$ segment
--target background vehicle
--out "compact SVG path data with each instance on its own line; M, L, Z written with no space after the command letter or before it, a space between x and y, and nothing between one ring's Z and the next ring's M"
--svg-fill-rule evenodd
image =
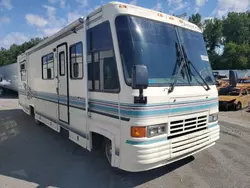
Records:
M19 102L25 112L31 115L38 121L42 122L58 132L65 131L71 140L91 151L94 147L104 145L104 152L109 163L114 167L129 171L143 171L159 167L191 155L212 146L219 139L218 110L218 94L208 57L201 30L195 25L179 18L136 6L122 3L113 2L105 5L92 12L85 19L81 18L18 57L19 87Z
M17 67L17 63L16 63L0 67L0 87L6 89L12 90L13 91L18 92L18 78Z
M250 91L250 77L246 77L248 78L240 78L238 81L237 86L240 87L245 87L249 90L247 91Z
M231 109L239 110L247 107L250 99L250 94L247 88L241 87L234 87L230 88L221 88L219 91L219 107L226 110Z

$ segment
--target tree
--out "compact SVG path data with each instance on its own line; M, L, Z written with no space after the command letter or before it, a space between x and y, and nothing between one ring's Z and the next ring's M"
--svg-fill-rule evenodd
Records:
M218 19L214 18L216 19L210 20L205 20L204 25L205 26L204 29L203 33L204 39L206 43L206 46L209 52L213 53L215 51L216 47L220 47L221 43L222 43L222 39L223 33L222 34L223 26L222 21Z
M224 53L223 52L221 63L224 64L225 68L234 69L246 69L250 67L250 45L238 44L231 42L230 43L226 43Z
M0 66L5 65L12 64L10 63L15 63L17 60L17 56L23 53L27 50L38 44L40 42L45 39L38 38L34 38L29 41L24 43L21 45L17 45L15 44L11 45L9 49L8 50L3 48L0 49Z
M202 22L201 16L198 12L197 14L193 15L195 14L192 14L191 17L189 17L188 21L191 21L189 22L196 24L201 30L203 25Z
M199 14L193 15L189 17L189 21L196 24L200 27L202 26L204 39L205 40L211 65L213 69L250 69L250 13L249 11L240 13L231 12L225 17L221 19L215 18L201 22L201 18ZM215 51L219 48L223 48L224 46L224 50L222 54L219 54Z
M223 34L225 38L226 43L232 42L238 44L249 44L250 46L250 12L240 13L230 12L232 13L229 13L227 18L223 20Z

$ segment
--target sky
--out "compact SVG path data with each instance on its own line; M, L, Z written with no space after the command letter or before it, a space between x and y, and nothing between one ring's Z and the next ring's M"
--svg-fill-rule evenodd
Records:
M109 0L0 0L0 48L2 47L8 49L13 44L20 44L32 38L50 36L78 18L87 14L102 5L107 3ZM227 15L227 13L232 11L239 12L250 10L250 0L119 0L122 2L128 3L164 12L168 14L173 14L178 15L186 12L188 16L195 13L200 13L203 19L207 19L215 17L221 18L223 16Z

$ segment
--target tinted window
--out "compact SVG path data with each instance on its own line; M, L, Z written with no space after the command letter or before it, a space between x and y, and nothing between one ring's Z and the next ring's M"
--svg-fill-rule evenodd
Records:
M187 55L190 61L208 84L213 84L215 83L211 68L209 64L204 41L201 33L192 32L173 25L139 17L121 15L116 18L115 22L117 33L118 41L123 68L127 84L131 84L131 75L133 66L139 64L143 64L147 66L149 77L149 85L153 86L168 85L173 82L178 69L181 63L180 59L181 49L185 49ZM177 80L177 85L198 85L203 82L188 63L189 66L184 66ZM180 48L182 44L183 48Z
M26 72L25 65L25 61L20 64L20 68L21 80L24 81L26 80Z
M113 45L111 32L109 23L105 22L93 28L89 29L87 34L88 36L88 84L89 90L100 91L106 91L115 92L119 91L119 82L117 69L116 62L113 49Z
M115 59L112 57L108 57L110 58L104 58L103 63L104 80L104 89L107 90L118 89L119 87L118 75L116 69L117 71L116 63Z
M83 47L81 42L75 44L70 47L70 63L71 71L70 75L72 79L82 79L83 77Z
M60 74L61 76L65 75L65 53L64 52L60 52L59 55L59 64Z
M54 57L53 53L51 53L42 57L42 79L54 79Z

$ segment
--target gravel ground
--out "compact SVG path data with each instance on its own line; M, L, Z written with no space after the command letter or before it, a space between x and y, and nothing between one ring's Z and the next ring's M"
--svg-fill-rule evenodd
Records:
M185 159L158 169L141 173L118 173L110 168L100 153L89 153L69 140L61 136L46 126L39 126L35 124L33 120L18 108L17 101L14 96L6 98L0 98L0 188L32 188L36 187L40 188L49 187L76 188L80 187L93 188L121 188L125 187L156 188L173 188L195 187L206 188L210 187L215 188L222 188L226 187L231 188L246 188L250 187L250 119L250 115L246 112L220 112L221 137L216 145L191 157Z

